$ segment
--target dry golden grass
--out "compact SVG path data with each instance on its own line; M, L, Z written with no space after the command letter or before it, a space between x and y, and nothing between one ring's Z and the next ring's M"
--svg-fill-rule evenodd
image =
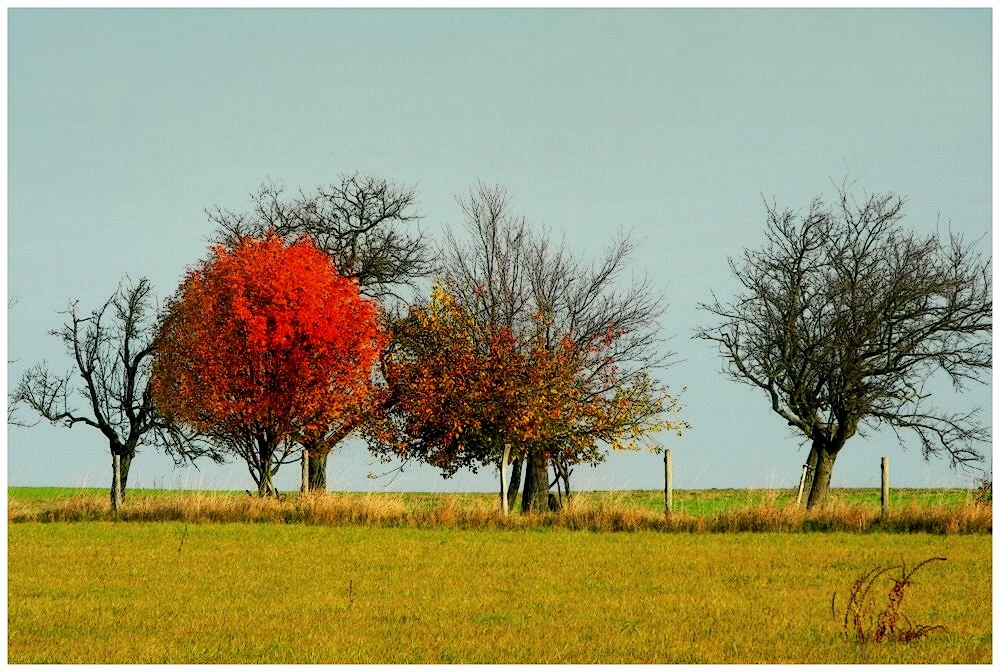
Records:
M715 533L840 531L851 532L926 532L938 534L992 533L992 504L972 501L934 504L910 503L894 507L885 519L877 505L837 501L809 510L790 502L780 503L775 496L705 514L673 513L668 516L649 507L627 502L626 495L578 493L570 504L558 513L502 516L488 495L446 495L420 498L400 493L373 494L323 493L290 496L282 500L252 497L242 494L196 493L170 493L150 495L131 495L122 511L115 515L109 509L106 496L81 494L44 500L9 498L8 503L8 522L71 522L102 521L219 523L252 522L382 526L453 527L464 529L522 529L552 527L594 531L650 531Z
M600 663L791 663L846 664L990 663L992 658L991 541L990 535L737 533L731 534L592 533L550 526L533 529L457 529L465 514L460 497L443 502L426 520L428 527L390 527L385 521L403 517L398 502L376 497L362 516L356 502L334 499L311 509L315 515L353 515L378 524L296 525L262 522L221 524L108 522L11 524L8 528L8 658L11 663ZM949 559L924 569L907 598L906 613L917 622L945 626L912 644L859 645L842 641L842 617L831 614L830 597L873 566L912 564L932 555ZM637 524L639 514L610 507L595 524L628 528ZM274 503L232 501L230 515L277 515ZM200 516L219 515L221 504L203 501ZM884 598L891 585L874 587ZM337 505L355 513L334 513Z

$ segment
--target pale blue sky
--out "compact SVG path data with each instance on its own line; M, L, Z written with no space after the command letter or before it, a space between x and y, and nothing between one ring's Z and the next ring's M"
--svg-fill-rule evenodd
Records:
M721 375L722 362L710 344L690 339L695 327L706 320L696 303L734 291L726 259L763 242L763 197L799 209L849 177L860 191L894 191L908 197L906 225L931 231L939 218L989 247L991 237L992 45L991 10L8 10L8 293L19 300L8 313L8 382L41 358L70 367L51 330L72 297L89 309L108 297L123 275L150 277L162 298L172 293L185 267L203 257L211 229L202 210L214 204L241 210L258 184L269 179L307 190L356 169L415 186L424 229L432 238L462 217L453 197L479 180L507 185L520 212L566 236L581 251L599 250L620 226L644 242L634 268L651 276L670 303L662 326L680 360L661 376L682 398L692 430L682 438L663 437L673 452L675 488L793 487L806 454L762 395ZM39 427L8 429L8 483L105 487L111 476L106 447L95 430ZM912 486L971 485L971 475L950 470L943 459L925 463L915 445L902 452L892 435L852 439L837 462L833 486L878 486L880 456L889 455L893 484ZM395 480L366 478L369 471L385 472L357 445L331 455L328 475L331 489L494 490L496 473L461 473L446 482L434 470L413 466ZM247 488L252 484L243 464L174 470L169 460L147 449L134 461L129 486ZM649 454L616 454L598 468L579 467L573 477L577 489L662 488L662 460ZM992 409L990 389L976 389L955 403ZM279 488L294 489L298 471L291 465L278 478Z

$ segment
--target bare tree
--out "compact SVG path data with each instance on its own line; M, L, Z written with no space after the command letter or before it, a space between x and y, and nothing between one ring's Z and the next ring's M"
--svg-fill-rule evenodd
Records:
M862 430L889 426L903 445L902 429L914 431L925 459L937 454L948 455L953 465L982 459L975 445L990 440L990 431L977 422L978 410L951 414L930 406L927 385L936 374L945 374L958 391L971 382L986 382L991 365L992 310L990 260L984 260L960 236L920 235L902 229L904 199L894 194L874 194L858 204L843 187L832 207L817 198L804 216L768 204L765 248L747 251L729 264L743 288L730 303L717 300L701 307L720 319L715 325L699 329L697 337L718 343L732 378L766 392L773 410L812 445L807 462L813 473L807 506L822 502L828 491L834 462L847 441Z
M356 173L339 178L339 182L317 187L313 193L299 192L298 196L288 196L281 187L267 183L251 196L252 206L249 211L238 213L216 207L208 211L209 218L218 228L217 241L230 246L246 235L258 237L272 230L284 237L308 235L320 249L327 253L342 274L357 281L362 293L382 303L389 317L394 303L406 302L399 292L433 273L435 264L424 235L416 226L420 217L415 210L415 192L413 188L399 185L378 177ZM325 490L327 458L332 449L351 434L364 418L362 413L346 422L303 438L303 455L307 456L308 490Z
M502 187L478 184L459 200L465 214L465 238L448 229L442 251L443 287L478 318L487 333L495 325L508 327L528 342L543 342L546 349L558 348L558 341L568 333L577 346L578 391L585 400L617 394L630 396L629 412L613 424L580 418L551 434L546 445L524 446L524 452L515 455L515 470L510 487L517 492L521 455L525 456L522 510L547 510L550 456L559 454L557 473L569 493L570 466L580 462L598 462L604 458L599 443L615 444L624 434L634 438L649 434L666 410L676 410L675 401L648 373L665 366L671 354L663 349L658 321L666 305L646 277L623 278L636 246L628 237L620 234L593 264L572 255L563 238L555 242L548 231L534 232L524 217L511 212L509 195ZM597 353L591 345L599 342L602 346Z
M62 375L53 372L44 361L25 372L13 395L14 402L22 404L53 424L89 426L99 431L107 441L112 458L113 472L110 496L113 509L118 511L124 499L129 468L140 444L152 445L163 449L179 463L205 455L217 461L222 459L210 446L165 420L152 405L149 384L150 365L155 346L156 317L151 283L144 277L133 285L126 282L99 308L84 317L79 311L77 302L71 303L67 312L68 320L62 328L49 333L60 338L72 359L75 370ZM77 387L72 382L78 374L83 386Z

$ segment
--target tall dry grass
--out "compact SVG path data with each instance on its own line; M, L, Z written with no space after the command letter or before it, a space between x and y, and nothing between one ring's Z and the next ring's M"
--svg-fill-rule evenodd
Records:
M779 503L774 495L753 503L710 514L673 513L669 515L624 501L624 496L593 497L581 492L559 512L542 514L512 514L506 517L480 500L444 495L431 504L416 505L403 494L372 494L321 493L292 496L282 499L250 497L244 494L193 493L130 497L118 515L110 511L105 496L79 495L45 501L8 499L8 522L68 522L101 521L220 523L243 522L282 523L334 526L351 525L394 527L442 527L464 529L524 529L552 527L605 532L653 531L699 533L770 532L919 532L939 534L992 533L992 504L983 502L898 506L883 518L879 506L836 502L808 510L793 503Z

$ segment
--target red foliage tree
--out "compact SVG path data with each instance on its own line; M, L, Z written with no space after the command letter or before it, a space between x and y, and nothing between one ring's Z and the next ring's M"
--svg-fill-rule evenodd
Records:
M372 368L386 342L378 325L377 304L360 296L357 283L340 275L327 257L305 236L287 244L273 232L262 238L245 237L232 247L213 247L212 256L190 272L169 304L160 335L160 342L153 368L152 398L162 413L215 438L244 458L262 496L276 493L272 479L294 445L357 408L372 392Z

